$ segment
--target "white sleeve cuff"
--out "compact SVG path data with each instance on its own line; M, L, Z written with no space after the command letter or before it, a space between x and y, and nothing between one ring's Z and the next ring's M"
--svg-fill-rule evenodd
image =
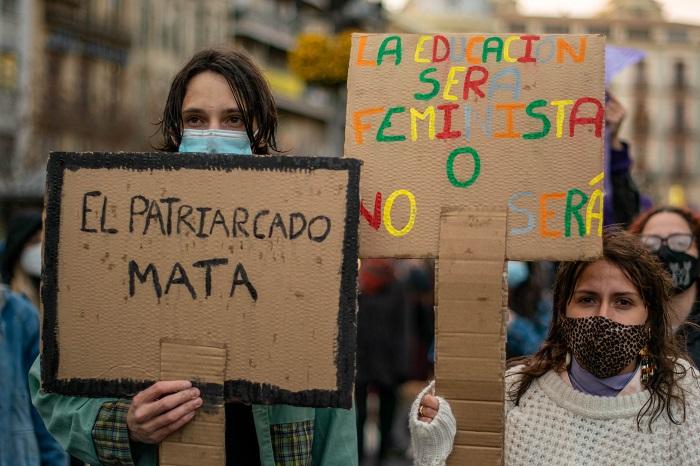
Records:
M442 397L437 397L439 404L437 414L430 423L418 420L418 411L420 402L424 395L431 393L434 388L434 381L418 395L412 405L409 417L409 427L414 456L414 464L418 466L443 466L452 449L456 430L456 421L453 415L449 404Z

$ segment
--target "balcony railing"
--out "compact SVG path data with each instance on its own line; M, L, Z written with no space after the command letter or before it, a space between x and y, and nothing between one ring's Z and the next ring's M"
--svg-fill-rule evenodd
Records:
M94 43L115 48L128 49L131 44L131 33L122 22L109 20L100 21L80 15L78 10L71 6L80 2L51 1L46 3L45 20L49 30L72 36L86 43Z

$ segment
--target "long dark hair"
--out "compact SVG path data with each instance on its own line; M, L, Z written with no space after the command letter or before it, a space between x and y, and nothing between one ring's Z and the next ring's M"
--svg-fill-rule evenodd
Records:
M182 107L188 84L193 77L202 72L209 71L217 73L225 78L241 113L246 132L251 143L253 154L266 154L272 151L278 151L276 139L276 134L278 117L275 102L267 82L261 71L250 58L239 52L232 50L206 49L195 54L192 58L178 73L173 80L161 119L158 124L163 137L162 145L157 149L172 152L177 152L183 132Z
M648 312L647 324L650 329L650 339L647 348L656 366L655 373L647 387L651 396L637 415L637 424L640 429L643 416L649 415L648 427L665 412L673 423L679 424L685 420L685 393L678 381L686 376L687 369L678 361L689 358L680 347L672 331L670 321L670 300L671 280L656 257L645 248L633 234L617 230L607 230L603 237L603 259L619 267L640 294ZM565 315L566 309L574 294L579 277L592 261L561 262L555 282L553 301L554 315L549 334L540 350L531 357L509 360L509 367L524 364L524 368L516 374L522 374L521 378L512 385L508 395L510 400L517 404L535 380L552 369L558 372L566 370L566 357L568 350L561 323ZM674 412L674 404L682 408L680 419Z

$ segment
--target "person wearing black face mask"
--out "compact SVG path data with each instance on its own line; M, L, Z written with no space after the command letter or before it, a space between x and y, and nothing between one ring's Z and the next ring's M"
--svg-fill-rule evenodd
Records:
M689 233L673 233L666 238L656 235L649 235L645 234L641 235L641 239L648 248L658 256L671 276L674 284L673 291L675 295L681 294L688 290L695 285L695 281L698 275L698 258L687 253L693 244L693 236Z
M674 286L671 304L673 312L672 325L687 342L689 352L696 365L700 365L700 303L700 263L699 259L700 231L700 216L687 209L674 207L664 206L646 212L637 218L630 227L630 231L639 235L646 247L657 256L671 276Z

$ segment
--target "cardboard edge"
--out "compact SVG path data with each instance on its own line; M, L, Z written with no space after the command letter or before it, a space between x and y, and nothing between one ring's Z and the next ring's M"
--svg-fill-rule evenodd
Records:
M55 385L58 373L59 359L57 305L58 279L58 258L60 223L61 214L60 210L65 164L65 157L61 154L51 153L47 163L46 192L46 205L44 222L43 253L43 262L40 291L43 310L43 325L41 333L42 343L42 349L40 358L42 386L46 389Z
M224 384L224 401L237 400L245 403L262 404L275 404L279 403L307 407L327 407L348 409L352 408L352 399L338 390L305 390L296 392L284 389L274 385L257 383L244 380L226 380ZM43 389L48 392L74 396L97 398L108 397L129 398L153 384L156 380L143 380L121 379L108 380L104 379L81 379L77 378L65 380L53 378L53 380L44 382ZM221 391L221 386L217 384L204 384L194 381L193 385L199 387L205 395Z
M331 170L349 170L362 164L360 160L349 158L317 156L283 156L279 155L271 156L239 156L235 154L217 154L161 152L52 152L49 156L62 160L64 169L75 171L82 169L121 169L135 171L195 169L206 170L225 170L238 169L247 170L298 171L302 170L311 171L320 169Z
M357 294L357 260L359 256L359 243L358 230L359 224L360 198L359 189L361 162L358 161L348 169L348 177L346 193L346 210L345 227L342 252L343 260L341 268L341 280L339 298L338 329L336 357L337 386L341 399L339 403L349 408L352 404L353 388L355 376L356 328Z
M58 277L58 259L62 189L65 170L96 169L163 170L192 169L234 169L295 171L324 169L348 171L348 178L346 196L346 226L343 238L340 297L338 317L339 331L336 350L337 390L305 390L294 392L269 384L263 384L242 380L228 380L224 382L224 400L238 399L250 403L279 403L312 407L324 406L348 409L352 408L352 392L355 365L354 354L355 350L356 272L359 243L357 235L359 220L359 182L361 161L350 158L271 156L253 157L236 157L218 154L146 153L83 153L51 152L47 165L47 190L44 253L41 294L44 305L44 328L42 333L43 347L41 354L42 387L45 391L76 396L99 397L107 396L130 397L153 384L156 380L110 379L58 379L59 356L57 307Z

